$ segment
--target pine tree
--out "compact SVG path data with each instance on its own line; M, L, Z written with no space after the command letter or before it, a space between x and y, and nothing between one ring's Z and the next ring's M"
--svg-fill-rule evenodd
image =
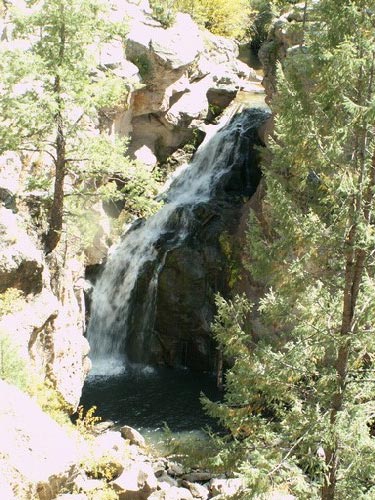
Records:
M219 311L214 327L216 338L233 364L226 376L226 391L224 403L218 405L205 400L206 407L228 427L241 452L242 468L253 491L266 491L280 482L300 498L375 498L375 443L371 433L374 418L375 300L374 236L375 154L374 74L375 66L375 2L359 0L322 0L315 4L304 46L294 48L278 71L278 94L274 101L275 133L270 146L272 160L264 165L266 192L262 225L252 214L248 238L248 263L254 278L267 282L267 290L259 305L259 312L266 334L258 342L246 329L247 304L242 297L229 302L218 298Z
M98 114L101 109L125 104L128 88L122 79L117 77L107 68L98 70L94 56L95 50L99 52L101 43L111 36L123 36L124 27L104 22L104 3L99 0L46 0L38 5L34 0L27 3L32 9L29 15L13 12L12 21L15 25L16 44L12 48L4 43L1 53L1 85L0 110L4 121L0 126L1 152L12 150L24 152L40 152L43 156L52 158L54 169L53 199L49 213L49 226L45 239L46 253L51 252L59 242L64 220L65 179L68 174L74 178L76 189L89 188L95 193L102 185L103 176L112 177L116 174L126 178L131 178L135 168L124 155L125 145L123 141L114 141L103 131L100 135L97 128ZM17 48L20 40L24 40L24 44ZM115 195L114 184L110 192Z

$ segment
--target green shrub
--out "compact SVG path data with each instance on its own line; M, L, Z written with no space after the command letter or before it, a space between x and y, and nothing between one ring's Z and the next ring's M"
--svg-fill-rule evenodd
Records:
M153 17L161 23L164 28L168 28L174 23L176 11L174 4L175 4L174 0L151 0L150 3L152 10Z
M245 36L250 20L251 9L249 0L168 0L164 1L158 0L151 0L150 4L153 11L153 17L159 21L166 28L171 26L174 21L176 12L182 12L190 14L196 23L208 29L213 33L231 38L241 39Z

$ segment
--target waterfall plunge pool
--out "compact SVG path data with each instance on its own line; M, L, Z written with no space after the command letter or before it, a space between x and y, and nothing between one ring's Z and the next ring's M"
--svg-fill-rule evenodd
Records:
M200 394L203 393L215 402L221 398L221 393L216 386L216 377L210 374L201 374L182 368L177 369L143 367L136 369L130 369L121 374L109 376L89 376L84 385L81 402L86 411L93 406L97 406L96 414L104 420L112 420L117 428L123 425L129 425L138 430L150 441L154 443L163 439L162 435L166 424L173 433L195 433L208 426L217 430L217 422L205 414L200 402Z

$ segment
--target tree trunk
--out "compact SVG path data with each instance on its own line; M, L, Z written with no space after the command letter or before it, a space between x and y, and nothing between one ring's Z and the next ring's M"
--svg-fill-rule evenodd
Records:
M64 130L63 114L62 86L59 72L54 77L54 90L57 109L55 120L57 133L55 143L55 176L53 201L49 217L49 228L45 240L46 254L52 252L56 247L60 240L63 223L64 199L64 187L66 159L66 146ZM64 64L66 36L65 30L64 3L60 2L59 8L60 14L59 37L60 46L57 67L61 68Z
M60 81L60 77L56 76L54 85L57 96L56 98L59 110L56 115L57 133L55 144L56 155L55 164L55 176L53 201L49 217L49 229L45 239L46 253L48 254L54 250L60 240L63 222L64 198L64 187L66 156L66 148L63 124L63 120L61 110L61 101L60 94L61 90Z
M63 222L64 196L65 163L65 145L62 145L62 150L58 156L55 163L55 176L53 200L49 218L49 229L45 240L46 252L47 254L53 251L56 247L60 240Z

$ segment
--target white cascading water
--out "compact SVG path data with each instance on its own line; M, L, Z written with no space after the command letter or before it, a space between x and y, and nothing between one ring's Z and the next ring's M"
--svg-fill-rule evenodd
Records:
M172 215L179 211L179 224L178 233L172 235L172 244L176 246L182 242L186 236L189 228L189 210L198 204L207 202L222 176L231 169L231 158L235 158L237 139L247 120L228 123L234 115L242 108L242 104L234 103L228 109L217 125L211 125L207 127L205 139L196 153L192 162L178 169L168 187L164 189L165 203L158 212L146 221L136 222L125 234L122 239L111 251L104 270L94 289L92 299L91 316L88 328L88 339L91 349L90 357L93 364L92 375L114 375L126 370L127 361L125 352L125 345L127 333L127 322L130 314L131 296L141 270L148 262L154 262L158 257L158 243L165 233L171 234L169 221ZM155 265L146 296L144 298L142 324L146 331L152 318L158 275L163 265L163 259Z

